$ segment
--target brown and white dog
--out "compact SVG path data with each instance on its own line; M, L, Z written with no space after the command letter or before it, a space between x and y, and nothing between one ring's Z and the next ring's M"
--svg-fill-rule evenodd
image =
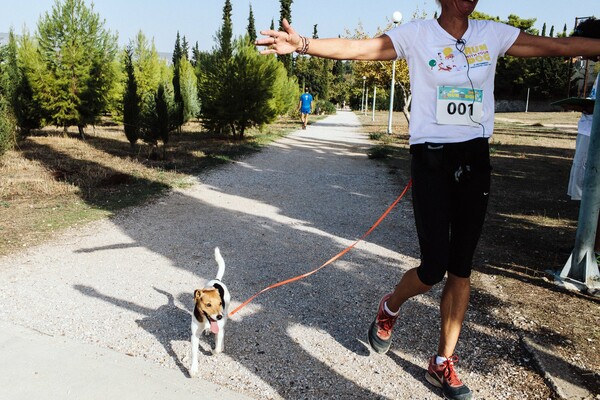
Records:
M190 376L195 376L198 371L198 361L199 339L201 333L207 335L211 333L215 334L215 347L212 353L222 353L224 346L224 327L227 319L230 300L230 294L227 288L221 280L224 274L225 263L217 246L215 249L215 256L218 266L218 271L215 279L209 281L204 289L198 289L194 291L194 300L195 304L191 324L191 337L192 357L190 371Z

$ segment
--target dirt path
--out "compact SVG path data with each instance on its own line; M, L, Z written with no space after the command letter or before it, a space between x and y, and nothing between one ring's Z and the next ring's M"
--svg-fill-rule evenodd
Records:
M71 231L49 243L0 260L0 321L32 328L46 335L61 336L136 357L186 374L189 361L189 314L192 291L217 273L212 248L219 246L227 264L225 275L235 306L268 285L318 267L366 232L403 189L408 177L391 175L385 167L365 157L369 144L353 112L340 112L280 141L256 155L201 176L191 189L178 191L146 207ZM371 354L364 340L380 296L390 290L404 271L418 264L418 249L409 198L404 200L368 239L331 266L305 280L267 292L236 314L228 324L224 355L208 356L210 341L201 342L203 363L200 378L255 398L268 399L440 399L440 392L423 381L427 360L437 346L439 288L411 302L404 308L391 351L386 356ZM488 306L482 309L472 304L458 351L463 360L457 368L479 399L547 399L550 392L513 332L495 321L494 314L503 310Z

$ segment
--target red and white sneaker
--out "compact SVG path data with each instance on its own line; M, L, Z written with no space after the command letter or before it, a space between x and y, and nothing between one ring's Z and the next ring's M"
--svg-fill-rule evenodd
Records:
M437 387L442 388L444 397L445 399L454 400L470 400L472 397L472 392L458 377L454 368L454 364L458 363L458 357L454 355L441 364L436 364L436 356L434 355L430 360L428 370L425 377L428 382Z
M371 325L368 332L368 341L372 348L378 353L382 354L387 352L391 345L391 336L393 327L398 317L389 315L385 310L384 307L385 302L393 295L390 293L383 297L379 304L378 311L375 319Z

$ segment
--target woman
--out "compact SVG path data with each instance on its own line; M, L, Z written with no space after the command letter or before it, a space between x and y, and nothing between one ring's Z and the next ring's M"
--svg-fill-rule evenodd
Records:
M421 265L406 272L392 293L385 295L379 304L377 315L368 332L369 343L376 352L384 353L390 348L392 328L398 317L400 306L410 298L426 292L448 275L440 302L441 328L437 353L430 358L426 379L442 389L446 399L471 399L471 391L457 376L454 366L458 359L454 353L469 302L471 265L475 248L480 236L488 201L490 174L488 139L492 135L494 111L494 78L497 59L505 54L523 57L548 56L590 56L600 54L600 40L581 38L550 38L530 35L498 22L469 20L479 0L438 0L442 10L438 20L420 20L401 25L379 37L365 40L333 39L309 39L300 35L284 20L282 32L269 30L260 32L267 37L257 40L256 45L268 46L262 54L286 54L294 52L332 59L381 60L406 59L409 67L412 95L410 134L411 170L413 185L413 204L421 254Z

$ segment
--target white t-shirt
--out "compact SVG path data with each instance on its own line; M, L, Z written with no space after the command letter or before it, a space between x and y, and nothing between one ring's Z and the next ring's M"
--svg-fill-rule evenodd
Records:
M469 20L469 26L460 42L453 37L441 27L436 19L414 21L399 26L386 33L392 41L398 58L404 58L408 63L412 94L410 132L409 144L415 144L428 142L441 143L451 143L467 141L479 137L490 137L493 131L494 117L494 80L497 61L515 42L520 32L517 28L493 21Z

